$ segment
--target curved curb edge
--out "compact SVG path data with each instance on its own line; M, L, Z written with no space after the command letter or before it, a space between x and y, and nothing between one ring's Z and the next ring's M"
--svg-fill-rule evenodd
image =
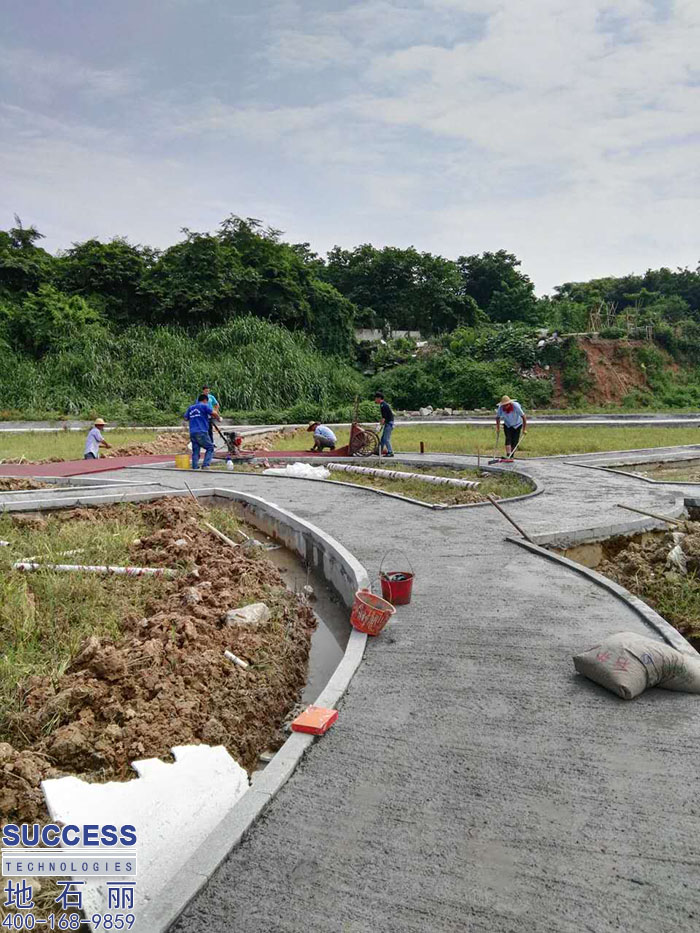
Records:
M139 928L154 933L165 933L192 899L203 887L232 849L237 846L274 797L290 777L316 737L312 735L293 732L268 765L238 802L224 815L218 825L172 877L157 901L152 901L139 916ZM370 584L367 572L357 559L338 542L315 526L273 503L254 495L220 487L194 490L202 498L214 495L242 503L251 516L252 524L266 524L261 530L271 530L270 523L275 525L275 535L305 560L313 559L347 605L351 602L357 589ZM317 705L334 706L344 694L363 657L367 636L353 629L342 659L316 701Z
M509 536L507 540L552 562L560 564L585 577L599 587L608 591L627 605L648 625L675 649L687 654L698 655L696 649L667 621L640 598L612 580L593 570L555 553L539 545L530 543L525 540Z

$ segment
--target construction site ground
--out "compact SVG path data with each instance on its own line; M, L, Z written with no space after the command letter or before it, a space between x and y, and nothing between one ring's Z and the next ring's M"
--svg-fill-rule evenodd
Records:
M314 523L343 543L374 575L389 547L407 551L416 571L413 599L367 647L365 659L342 702L338 724L314 746L259 820L172 927L178 933L238 930L244 933L416 933L468 930L472 933L694 932L700 916L700 822L695 781L700 763L698 697L652 689L633 702L623 701L575 675L570 657L620 629L655 634L629 606L584 577L504 540L513 529L489 506L453 512L434 512L360 488L217 472L197 474L147 467L101 474L122 481L158 481L168 488L225 486L267 498ZM589 457L532 460L515 466L545 485L541 495L510 504L509 512L531 535L567 532L573 538L590 528L609 535L631 516L618 508L620 502L663 513L694 487L664 486L585 466L620 456L595 454ZM457 469L474 465L473 458L453 456Z

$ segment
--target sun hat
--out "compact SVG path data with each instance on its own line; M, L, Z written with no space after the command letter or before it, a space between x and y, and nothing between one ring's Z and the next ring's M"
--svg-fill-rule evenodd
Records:
M101 418L97 418L94 423L97 426L105 426L106 422Z
M316 427L320 422L316 421L310 421L306 431L309 431Z
M506 395L504 395L501 399L499 404L502 405L510 404L512 401L510 397Z

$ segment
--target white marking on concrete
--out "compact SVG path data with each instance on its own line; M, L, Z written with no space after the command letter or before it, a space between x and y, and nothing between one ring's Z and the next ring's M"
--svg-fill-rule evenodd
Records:
M43 781L42 787L51 819L77 825L94 824L133 825L136 829L138 870L133 912L137 919L131 933L149 933L141 918L152 901L171 896L173 892L167 890L171 880L219 823L222 817L248 790L248 774L228 753L224 746L176 746L171 750L176 760L174 764L155 759L135 761L132 766L139 776L138 780L100 784L89 784L75 777ZM83 906L87 917L109 911L106 879L84 886Z

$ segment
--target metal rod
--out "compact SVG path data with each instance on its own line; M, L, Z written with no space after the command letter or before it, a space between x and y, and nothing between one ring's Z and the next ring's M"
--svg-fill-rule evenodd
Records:
M534 544L535 543L529 535L515 522L497 502L492 494L487 494L487 498L496 508L516 529L527 541Z
M668 523L678 525L682 525L684 521L664 516L658 514L622 504L618 504L618 507Z

